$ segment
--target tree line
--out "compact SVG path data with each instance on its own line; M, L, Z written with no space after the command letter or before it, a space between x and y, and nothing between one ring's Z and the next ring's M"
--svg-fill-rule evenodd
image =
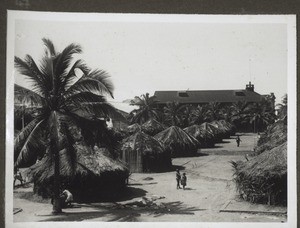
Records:
M255 132L263 131L268 125L274 123L279 118L286 115L287 96L285 95L282 101L282 104L277 105L278 109L276 114L274 105L271 100L267 97L256 103L251 103L243 101L227 104L223 104L216 102L211 102L203 105L181 104L177 102L170 102L163 106L158 104L155 96L151 96L147 93L140 96L136 96L131 102L131 104L139 107L130 113L128 118L130 123L132 124L136 123L141 124L152 118L168 126L177 126L183 128L196 124L199 125L205 122L210 122L216 120L225 120L235 125L239 130L250 126L252 131Z

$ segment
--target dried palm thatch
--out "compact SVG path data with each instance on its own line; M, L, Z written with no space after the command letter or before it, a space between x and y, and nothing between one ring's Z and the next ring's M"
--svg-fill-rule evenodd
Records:
M235 129L234 125L233 125L227 121L225 120L219 120L215 121L212 121L211 124L218 128L222 133L224 138L230 138L230 136L235 134Z
M192 136L187 133L178 127L176 126L172 126L154 136L154 138L161 142L165 147L165 148L171 152L171 156L174 157L188 156L192 156L196 154L197 150L200 146L200 142Z
M171 157L169 152L165 150L164 146L158 141L152 137L140 131L129 137L123 140L123 144L121 148L122 152L122 158L124 162L128 165L131 172L156 172L160 171L169 170L171 166Z
M201 144L201 148L213 147L214 145L214 137L213 133L209 132L210 131L205 130L199 125L193 125L184 129L184 131L188 133L190 135L197 139L200 143Z
M164 125L160 123L156 120L152 118L153 119L151 119L146 122L141 126L143 131L144 132L149 135L152 136L153 136L158 133L164 130L166 128L163 126Z
M107 151L96 147L93 149L90 147L78 143L74 146L75 150L74 153L76 153L74 157L75 161L70 161L70 158L64 149L60 151L60 176L62 184L62 188L68 188L77 200L86 200L92 198L97 198L106 194L104 193L112 193L118 191L125 186L125 182L129 175L129 171L126 167L120 160L116 160L110 157ZM29 168L28 174L32 179L34 183L34 192L45 197L50 197L53 190L54 166L53 157L46 153L42 160Z
M287 123L286 119L284 120L280 120L269 126L265 132L261 135L259 140L258 141L258 145L255 149L255 151L258 155L259 154L266 150L269 150L287 141Z
M127 127L127 131L131 136L131 134L135 134L137 132L141 131L142 129L141 125L140 125L137 123L130 125Z
M286 204L287 198L287 146L286 142L268 151L266 151L255 157L246 162L231 162L234 169L234 181L236 182L237 188L241 197L248 201L257 203L280 204Z
M209 124L211 124L217 128L218 129L221 136L221 138L230 138L231 132L230 126L229 128L227 125L228 124L225 124L220 121L214 120L216 121L213 121Z
M213 125L209 123L205 122L201 124L200 127L204 130L208 132L213 135L213 139L214 143L219 142L221 142L223 138L222 139L222 134L218 128L217 128Z

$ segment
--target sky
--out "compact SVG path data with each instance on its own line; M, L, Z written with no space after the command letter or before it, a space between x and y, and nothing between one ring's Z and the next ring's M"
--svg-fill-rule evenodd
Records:
M81 21L77 17L77 21L63 20L59 21L31 20L27 19L17 20L15 26L15 55L23 59L28 53L38 62L44 51L42 38L48 38L52 40L57 50L60 51L72 42L82 45L83 53L74 57L82 59L93 69L97 68L107 71L110 75L115 87L113 103L118 104L123 101L148 92L153 95L155 90L210 90L243 89L250 80L255 86L255 91L261 94L267 94L274 92L278 103L287 91L287 26L282 23L210 23L206 22L190 23L186 20L182 22L134 21ZM16 83L28 87L24 77L16 73L15 78Z

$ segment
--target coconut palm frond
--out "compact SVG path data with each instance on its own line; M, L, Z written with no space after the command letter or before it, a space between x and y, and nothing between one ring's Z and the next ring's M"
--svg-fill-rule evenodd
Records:
M56 54L56 52L53 44L51 40L46 38L42 38L42 40L48 51L50 52L51 56L55 56Z
M36 157L38 152L37 151L42 147L40 146L44 143L41 139L42 131L45 126L44 125L44 120L37 121L39 119L35 119L30 123L21 131L17 137L14 142L15 144L15 155L16 159L15 166L22 166L23 164L27 164L28 162L32 162Z
M42 106L42 104L44 100L45 99L38 94L33 91L30 90L16 84L14 86L14 100L15 106L26 106L27 108L38 107Z
M26 140L29 136L36 126L38 124L42 121L41 118L34 118L29 124L25 126L25 128L21 131L19 133L15 138L14 141L14 145L15 157L17 157Z
M141 97L135 96L133 100L130 101L130 105L135 105L139 106L144 105L144 101L140 98Z
M36 65L32 63L34 62L29 55L27 55L24 61L17 57L15 57L14 64L15 62L15 66L19 71L22 75L24 75L30 79L31 81L32 90L39 94L39 95L44 96L45 94L44 90L46 86L45 83L43 76L42 78L42 73L37 69L39 68L34 69Z
M82 49L80 45L71 43L73 44L68 45L61 53L57 54L53 60L53 63L55 67L54 70L54 74L58 76L59 77L61 82L65 80L63 79L68 73L67 71L70 66L74 54L80 54L82 51Z
M149 97L149 93L148 93L141 95L141 97L137 97L137 96L131 101L131 105L135 105L139 106L139 108L134 110L130 113L131 123L137 123L142 124L148 120L152 118L158 119L159 113L159 112L156 106L155 105L156 101L154 96Z
M44 77L44 81L48 82L47 83L47 86L45 86L45 93L46 91L49 95L53 90L53 88L56 88L56 91L59 83L57 79L58 78L56 74L54 72L54 67L53 58L46 55L44 55L40 61L40 70L42 74Z
M84 75L86 75L90 72L90 68L82 61L84 60L77 60L73 65L66 76L63 81L62 86L65 90L68 90L71 85L77 76L75 70L77 69L81 70Z
M192 109L191 116L191 120L193 124L198 124L198 125L203 123L208 120L208 111L206 106L196 106L198 107L193 110Z
M25 60L28 64L28 65L32 71L33 72L36 74L39 79L39 86L42 90L44 94L44 97L48 95L48 93L52 87L50 86L52 86L51 82L51 78L47 75L43 74L39 67L37 65L33 58L29 55L26 55Z
M96 80L99 86L99 89L104 92L111 96L113 99L113 93L114 87L111 81L109 80L110 76L106 71L101 70L97 69L90 72L86 77L86 78ZM84 77L83 79L85 79Z
M65 94L65 96L71 96L69 95L85 92L93 93L96 95L103 96L106 92L107 94L107 89L103 87L101 83L99 83L99 81L92 79L85 79L87 80L83 80L79 81L71 87L70 88Z
M95 94L91 92L85 91L80 91L82 92L75 93L65 98L65 103L68 104L73 104L80 105L80 103L87 102L106 102L106 98L104 96Z

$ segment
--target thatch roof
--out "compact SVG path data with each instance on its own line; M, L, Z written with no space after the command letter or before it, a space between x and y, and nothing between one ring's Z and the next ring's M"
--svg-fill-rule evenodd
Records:
M214 136L212 132L205 130L199 125L193 125L186 128L184 128L184 131L195 138L201 143L201 147L203 148L208 147L212 147L214 144Z
M200 127L201 128L204 130L208 131L209 132L214 135L218 132L217 128L213 125L207 122L205 122L201 124Z
M161 142L162 142L166 149L168 149L171 153L172 157L185 156L193 155L197 152L197 148L201 147L199 141L178 127L176 126L172 126L154 136L154 138Z
M134 150L138 150L142 151L143 154L149 153L151 154L164 153L165 151L164 146L159 141L143 132L140 131L130 136L122 141L122 145L121 150L125 150L127 149Z
M210 123L206 122L205 122L200 125L200 126L203 130L207 131L213 135L214 137L214 141L217 142L222 141L223 137L222 132L216 127Z
M133 124L127 127L127 131L129 134L133 134L137 132L142 130L141 124L140 126L138 123L134 123L136 124Z
M80 145L76 145L76 154L77 160L74 167L71 166L65 149L60 151L60 176L65 177L70 177L75 175L79 175L83 177L87 175L93 175L100 176L107 172L118 172L126 174L128 171L125 165L119 160L115 160L109 156L109 154L101 149L97 148L96 150L86 146ZM52 162L51 156L45 155L43 159L39 162L29 168L29 173L34 177L36 177L38 182L43 182L53 177L54 173L54 162Z
M255 157L246 162L232 162L233 166L235 170L235 181L240 194L244 199L249 200L253 202L258 202L274 204L277 203L286 203L287 165L287 144L286 142L274 148L269 151L266 151Z
M129 137L123 140L121 149L122 151L122 157L123 161L127 163L129 167L132 172L149 172L167 170L171 167L171 157L169 151L165 150L164 146L158 141L152 137L140 131ZM138 160L130 153L135 153L140 160ZM141 156L137 155L138 152ZM131 158L134 157L134 160Z
M158 121L154 119L150 119L141 126L143 131L148 134L152 136L153 136L158 133L164 130L166 128L162 125L164 124L159 123Z
M240 166L240 171L243 172L248 175L259 176L263 177L267 175L269 176L278 175L283 175L287 173L287 144L286 142L281 145L274 148L269 151L266 151L254 157L247 162Z
M219 120L217 121L212 121L211 124L215 126L222 131L223 131L226 136L227 137L231 137L229 136L235 133L235 129L234 125L229 122L225 120Z
M255 152L259 154L266 150L269 150L287 141L287 124L286 120L280 120L269 126L265 132L261 135L259 141L258 140L258 145L255 149Z

